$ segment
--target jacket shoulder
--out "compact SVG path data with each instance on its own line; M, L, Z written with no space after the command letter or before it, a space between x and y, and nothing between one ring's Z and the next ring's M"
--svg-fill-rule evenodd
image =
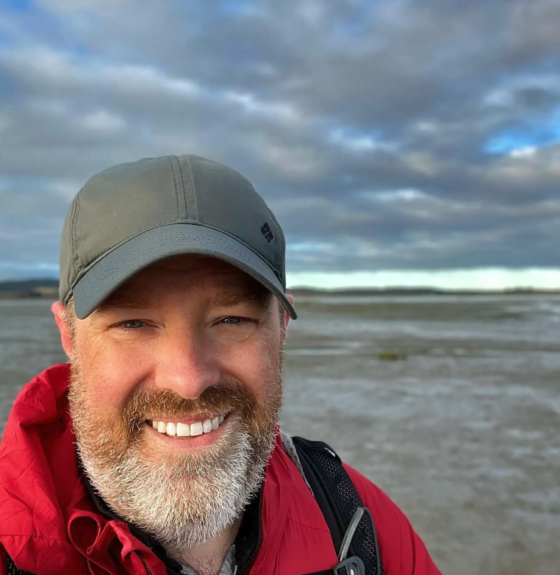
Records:
M349 476L357 490L364 504L371 512L375 522L385 575L441 575L430 556L426 547L406 516L384 491L356 470L347 464L343 464Z

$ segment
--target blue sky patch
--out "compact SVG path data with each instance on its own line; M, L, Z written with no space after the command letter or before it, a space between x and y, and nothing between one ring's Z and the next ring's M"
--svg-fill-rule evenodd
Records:
M222 0L221 5L221 9L223 14L230 16L237 16L246 14L254 11L255 9L254 5L242 0Z
M4 0L3 5L9 9L10 11L23 13L31 11L34 5L34 3L30 0Z
M560 141L560 119L555 119L545 126L537 126L521 128L513 128L505 131L487 141L484 147L485 152L491 154L502 154L509 153L517 149L533 147L538 148Z

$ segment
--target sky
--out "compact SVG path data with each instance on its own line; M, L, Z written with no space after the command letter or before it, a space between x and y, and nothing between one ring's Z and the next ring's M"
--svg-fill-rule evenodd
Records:
M288 0L281 1L193 0L3 0L0 4L0 278L57 277L60 234L70 202L88 178L113 164L167 154L194 153L225 163L248 177L276 215L286 235L288 287L423 286L454 288L560 288L560 1L552 0Z

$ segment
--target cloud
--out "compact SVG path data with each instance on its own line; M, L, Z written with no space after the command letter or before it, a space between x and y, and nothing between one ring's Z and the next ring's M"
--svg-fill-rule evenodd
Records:
M560 6L555 0L464 2L385 0L336 0L328 2L213 0L198 3L167 0L138 7L132 0L37 0L24 5L11 3L0 9L0 201L0 261L57 265L60 228L71 198L91 175L115 163L170 153L197 153L234 166L248 177L278 215L288 240L288 264L291 273L370 273L384 271L489 268L558 268L557 242L560 219L560 81L560 36L557 32Z

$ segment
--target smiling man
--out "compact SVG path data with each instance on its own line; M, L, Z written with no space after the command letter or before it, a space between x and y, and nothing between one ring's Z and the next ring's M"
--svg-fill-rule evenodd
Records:
M402 513L381 490L346 465L324 444L292 439L279 431L284 343L288 321L297 318L292 298L285 293L284 235L273 214L245 178L230 168L195 156L169 156L116 166L93 177L76 196L68 215L62 236L60 299L52 308L70 364L48 368L22 389L12 409L0 447L0 573L65 574L228 574L295 575L330 573L345 575L421 575L438 573L423 544Z
M266 289L248 275L229 264L216 259L196 255L170 257L139 272L97 308L87 323L76 321L60 302L53 306L66 351L72 362L69 402L81 460L91 483L112 510L149 533L179 562L217 573L223 561L223 553L232 543L245 505L258 489L275 437L281 398L281 352L284 333L278 311ZM222 545L214 553L198 548L208 541Z

